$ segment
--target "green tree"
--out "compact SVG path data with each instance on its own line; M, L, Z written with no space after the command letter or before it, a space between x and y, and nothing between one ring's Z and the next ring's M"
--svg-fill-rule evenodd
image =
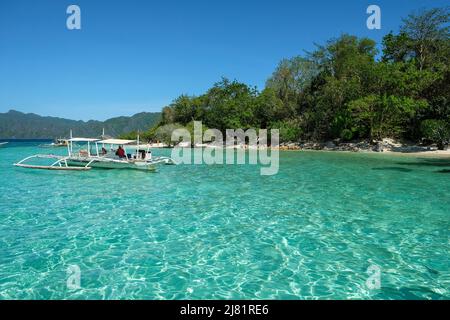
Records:
M272 89L276 93L283 103L283 105L278 107L277 113L279 118L289 118L295 116L299 100L306 87L308 86L317 74L318 70L316 64L310 59L301 56L297 56L290 59L285 59L280 62L276 69L266 83L266 88Z
M280 142L295 142L299 141L300 138L302 133L298 120L286 120L282 121L277 121L270 124L270 129L278 129L279 131Z
M433 119L426 119L421 124L421 129L424 137L428 140L437 144L439 150L443 150L449 142L450 138L450 127L449 123L443 120Z
M155 139L168 145L168 146L172 146L173 145L172 138L172 134L174 130L182 128L184 126L178 123L170 123L172 124L167 124L160 126L155 130L154 137Z
M401 33L406 34L410 41L409 47L411 47L417 60L420 71L421 70L427 67L431 67L436 63L448 61L448 56L443 56L443 47L446 47L444 51L448 54L448 45L450 34L450 29L449 25L450 15L448 7L446 8L435 8L427 10L422 10L417 13L413 13L403 20L403 24L401 27Z
M205 122L208 127L218 129L223 132L227 129L232 128L239 128L246 129L254 126L254 114L257 92L255 88L252 88L243 83L233 81L223 78L221 82L216 83L206 94L204 98L205 104Z
M347 105L351 101L370 94L370 88L374 80L373 73L376 51L374 42L370 39L357 37L343 34L340 38L330 40L323 46L318 46L317 50L309 54L310 58L314 60L320 71L316 77L311 83L309 94L304 94L304 100L307 100L309 105L304 108L307 121L304 126L310 132L309 136L313 139L323 139L340 137L342 130L346 129L350 130L350 114L347 109Z
M203 109L202 97L191 97L186 95L182 95L175 99L171 106L174 112L174 117L173 122L178 122L182 124L186 124L190 122L195 120L199 120L203 119L204 110Z
M450 61L449 7L423 10L413 13L404 19L398 35L391 33L383 38L383 61L393 63L398 72L391 74L391 86L405 91L401 94L427 100L429 106L421 110L409 125L410 137L416 137L420 135L419 124L422 119L436 118L447 119L450 115L450 73L449 69Z
M378 139L385 137L399 137L404 132L406 123L416 114L417 110L426 107L426 101L413 99L408 97L400 97L389 95L384 95L380 96L374 95L368 95L368 96L349 102L349 108L353 113L355 117L355 122L360 132L363 132L368 129L368 135L371 140Z
M171 106L167 106L162 109L162 118L161 122L162 124L166 124L173 123L175 119L175 113L174 108L170 107Z
M270 122L282 120L284 117L284 108L282 100L278 96L273 88L267 87L256 97L254 113L255 121L254 120L255 125L261 128L267 128Z

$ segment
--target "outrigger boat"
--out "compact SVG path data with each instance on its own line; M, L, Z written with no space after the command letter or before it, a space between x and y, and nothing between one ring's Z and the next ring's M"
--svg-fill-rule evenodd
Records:
M104 140L88 138L72 138L67 140L68 156L48 155L34 155L23 159L14 165L20 167L36 169L59 170L90 170L91 168L122 169L155 170L155 166L161 164L176 164L174 160L168 157L153 157L149 147L141 146L139 140L108 139ZM37 158L52 159L55 161L50 165L43 165L27 164L28 161ZM121 157L117 156L115 150L115 145L124 151ZM79 150L74 149L79 144L83 144ZM134 153L126 153L131 150ZM109 151L105 148L109 146Z

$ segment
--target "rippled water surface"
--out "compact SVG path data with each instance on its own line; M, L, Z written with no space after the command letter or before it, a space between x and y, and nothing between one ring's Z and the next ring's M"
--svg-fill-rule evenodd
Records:
M164 166L155 173L100 169L83 172L58 172L17 168L10 165L28 155L54 150L38 149L33 143L12 143L0 149L0 298L37 299L240 299L344 299L348 298L393 299L407 298L450 299L449 247L450 213L450 161L386 155L313 152L281 152L279 174L272 176L259 176L259 167L247 165L235 166L228 165ZM81 289L67 289L67 267L77 264L81 271ZM381 288L369 289L367 268L374 265L381 269ZM169 154L171 150L155 150L155 154Z

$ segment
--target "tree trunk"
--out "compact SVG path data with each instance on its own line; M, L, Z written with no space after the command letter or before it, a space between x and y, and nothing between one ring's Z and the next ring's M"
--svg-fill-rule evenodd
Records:
M422 43L420 46L419 53L420 51L420 55L419 60L420 60L420 64L419 68L421 72L423 69L425 57L424 50L424 46Z

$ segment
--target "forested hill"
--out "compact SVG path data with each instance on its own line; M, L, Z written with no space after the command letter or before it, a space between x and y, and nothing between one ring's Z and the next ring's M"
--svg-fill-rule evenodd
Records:
M341 140L345 141L366 139L373 142L385 138L400 138L415 141L436 143L441 149L450 141L450 7L415 11L402 20L398 31L387 33L382 40L382 51L377 50L376 42L370 39L344 34L317 46L313 51L281 61L267 81L264 89L260 91L244 83L224 79L199 96L182 95L162 110L162 124L171 128L175 126L192 126L192 120L202 120L204 127L220 129L223 133L227 128L256 128L279 129L281 142ZM147 137L152 138L156 130L150 130Z
M117 136L127 132L140 130L141 131L146 130L156 124L160 121L160 113L156 112L154 113L144 112L136 114L130 117L125 116L112 118L105 121L99 121L91 120L86 122L53 117L45 117L30 113L23 113L15 110L11 110L5 113L0 113L0 138L49 138L68 137L71 129L74 136L92 137L96 137L102 134L102 129L105 128L105 134L112 136Z

